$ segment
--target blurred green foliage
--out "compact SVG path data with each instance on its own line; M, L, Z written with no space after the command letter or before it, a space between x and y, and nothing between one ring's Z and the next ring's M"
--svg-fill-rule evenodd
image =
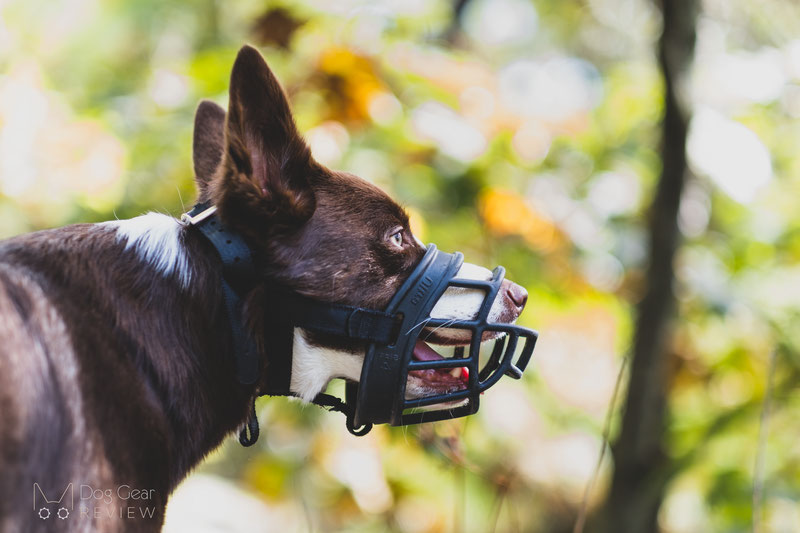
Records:
M376 182L409 208L418 236L447 250L461 249L472 263L503 265L532 295L521 322L542 332L532 368L521 383L501 383L486 396L480 413L471 419L404 429L377 428L368 438L349 437L339 416L283 399L263 399L258 405L264 436L253 451L228 442L185 484L230 481L250 495L269 519L250 526L262 531L568 531L601 447L601 426L619 366L631 337L631 310L641 293L646 210L661 167L658 155L661 85L653 54L660 24L656 7L644 1L469 0L458 18L446 1L323 2L98 0L13 0L0 3L0 237L66 223L132 217L152 209L179 216L195 198L190 152L194 106L203 97L225 104L230 66L242 43L257 43L289 94L297 120L319 161ZM800 268L800 157L800 12L793 2L706 1L691 84L685 91L695 111L688 154L696 174L682 199L680 226L686 240L677 264L679 305L671 347L670 418L666 444L678 470L659 519L667 533L749 530L759 414L765 391L768 354L776 349L778 359L765 453L764 531L800 531L800 431L794 415L798 412ZM226 508L197 498L194 521L225 520ZM183 506L171 508L166 530L188 530ZM591 503L601 500L611 465L604 464Z

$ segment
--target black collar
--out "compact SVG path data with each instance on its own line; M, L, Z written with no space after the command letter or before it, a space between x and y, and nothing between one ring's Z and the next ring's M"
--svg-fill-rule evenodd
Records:
M255 343L242 322L242 299L257 283L257 277L250 248L239 234L227 228L216 215L216 207L204 202L194 206L192 210L182 215L181 220L185 225L196 227L215 248L222 262L222 285L227 318L233 338L237 377L240 383L248 385L255 383L259 375L259 358Z

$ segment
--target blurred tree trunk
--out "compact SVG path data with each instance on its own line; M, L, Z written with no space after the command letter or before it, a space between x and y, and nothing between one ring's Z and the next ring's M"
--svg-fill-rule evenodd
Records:
M681 196L688 172L685 147L690 113L683 90L685 77L693 57L698 0L659 0L663 16L663 31L659 44L659 64L663 77L665 102L662 126L662 171L651 208L649 226L650 247L646 290L643 298L638 305L629 384L620 434L612 447L615 466L610 491L600 515L600 529L608 533L654 533L658 531L657 516L672 469L663 446L668 389L669 327L675 305L673 264L680 237L677 221Z
M452 14L450 24L444 32L441 38L452 45L456 44L462 32L463 14L467 5L470 0L453 0L452 5Z

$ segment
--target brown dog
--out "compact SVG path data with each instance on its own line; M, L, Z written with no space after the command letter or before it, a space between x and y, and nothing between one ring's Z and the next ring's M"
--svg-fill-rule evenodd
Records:
M167 497L184 476L227 436L242 425L268 371L269 339L262 326L270 291L260 283L244 298L244 319L260 351L261 378L251 385L241 385L235 375L231 330L224 311L219 259L211 245L194 230L171 217L153 213L130 220L77 225L25 235L0 243L0 531L159 531ZM244 238L252 249L259 277L316 299L382 309L426 251L411 233L405 212L381 190L357 177L330 170L315 162L295 127L284 93L257 50L244 46L233 65L228 113L209 101L201 103L196 118L194 157L200 200L216 204L219 218ZM359 381L364 345L296 330L291 389L308 401L336 377ZM435 309L437 316L456 319L475 313L483 297L469 289L449 289ZM491 308L495 321L513 322L524 305L525 289L504 281L504 291ZM453 381L436 371L409 377L408 394L453 387ZM460 276L489 279L488 270L465 263Z

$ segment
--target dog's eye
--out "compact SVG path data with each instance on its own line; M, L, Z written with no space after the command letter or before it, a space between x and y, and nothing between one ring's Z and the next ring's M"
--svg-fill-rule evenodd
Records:
M402 230L391 235L389 239L392 244L400 248L404 247L403 246L403 234Z

